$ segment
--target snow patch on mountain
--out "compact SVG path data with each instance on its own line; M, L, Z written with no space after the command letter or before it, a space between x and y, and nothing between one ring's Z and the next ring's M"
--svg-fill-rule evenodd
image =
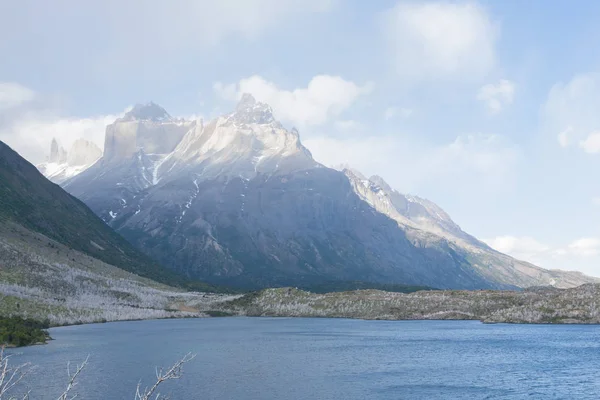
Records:
M118 163L128 159L141 149L148 154L167 154L173 151L190 128L194 126L196 122L172 118L163 108L154 103L148 103L143 105L139 104L121 118L117 119L114 123L107 126L105 138L105 148L104 161L112 163Z
M179 173L183 170L192 170L202 180L214 178L218 176L241 177L250 179L260 174L288 173L294 171L318 167L309 151L301 144L297 130L288 131L273 117L271 107L263 103L257 102L251 95L245 94L233 113L219 117L205 124L201 122L188 131L174 151L168 156L158 173L157 184L161 177L170 173Z
M82 139L75 141L68 152L58 145L57 139L52 139L51 145L50 154L46 162L38 165L37 168L45 176L52 181L59 184L83 172L96 163L102 156L102 151L92 142Z

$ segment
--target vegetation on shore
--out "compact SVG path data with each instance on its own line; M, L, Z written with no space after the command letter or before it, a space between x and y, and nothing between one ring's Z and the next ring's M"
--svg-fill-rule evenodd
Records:
M411 293L426 290L438 290L433 288L425 286L406 285L402 284L388 283L382 283L359 281L331 281L323 283L303 286L300 289L310 292L322 294L337 292L345 292L359 290L367 290L371 289L389 292L406 293Z
M40 320L49 320L51 326L109 321L204 316L203 310L212 309L210 303L223 301L237 296L199 292L190 292L181 288L174 288L137 276L67 247L42 235L30 231L16 224L0 224L0 309L3 316L17 316Z
M219 310L237 315L258 316L354 318L362 319L403 320L431 320L440 319L463 320L479 320L490 323L579 323L596 324L600 323L600 284L587 284L573 289L533 288L522 291L503 291L481 290L474 291L456 290L421 291L408 294L387 292L376 290L365 290L320 294L312 293L293 288L268 289L243 296L220 304Z
M41 344L46 342L50 337L46 329L50 327L49 321L39 321L31 319L25 319L17 316L7 317L0 316L0 346L11 346L20 347L35 344Z

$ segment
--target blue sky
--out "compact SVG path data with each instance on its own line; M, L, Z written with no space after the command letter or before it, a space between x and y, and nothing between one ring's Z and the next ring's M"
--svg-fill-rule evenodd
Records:
M243 90L268 103L287 127L297 126L305 145L327 166L346 162L369 175L379 174L398 190L429 198L443 207L463 228L502 251L549 268L577 269L600 277L600 187L595 180L600 166L600 35L597 19L600 3L580 1L575 8L569 1L379 1L257 0L101 1L62 0L58 2L0 0L0 137L34 162L42 161L53 135L67 145L81 135L102 144L104 127L135 102L155 101L177 116L210 118L229 111Z

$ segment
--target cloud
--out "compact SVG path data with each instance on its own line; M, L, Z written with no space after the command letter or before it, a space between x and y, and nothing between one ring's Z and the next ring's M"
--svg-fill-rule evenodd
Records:
M242 94L238 91L238 87L235 83L225 84L216 81L213 85L213 89L216 95L222 99L230 101L238 101Z
M216 82L213 86L215 93L220 97L226 100L238 100L243 93L250 93L259 101L269 104L273 109L276 117L299 126L320 125L341 114L356 102L360 96L370 93L373 87L372 83L367 83L361 86L337 76L319 75L312 78L306 88L298 88L291 90L279 89L277 85L259 76L255 75L248 78L242 79L237 83L227 84Z
M331 10L336 2L331 0L306 0L302 1L294 0L223 0L219 1L203 0L184 0L178 3L177 7L159 0L143 1L131 1L129 6L119 1L114 1L117 11L125 7L127 12L120 11L123 17L119 17L114 12L113 17L125 31L131 27L129 17L142 11L145 22L141 25L142 33L150 33L155 39L158 34L166 36L162 40L176 39L190 43L196 42L214 45L231 35L238 35L248 38L253 39L282 24L287 19L302 14L322 13Z
M579 146L587 153L592 154L600 152L600 131L596 131L589 134L586 139L579 142Z
M510 105L513 101L515 91L515 87L514 83L506 79L502 79L496 84L487 84L481 87L477 95L477 99L485 103L489 111L493 114L499 113L506 105Z
M596 73L575 75L567 84L562 82L554 84L549 92L546 100L541 108L541 122L542 128L549 136L557 138L560 147L567 147L572 143L578 143L580 148L589 153L595 153L600 152L600 114L597 106L600 102L600 74Z
M570 135L573 130L570 126L558 134L557 139L560 146L564 148L569 146L570 142Z
M175 3L161 0L110 0L96 1L62 0L59 7L49 2L41 2L34 7L24 2L17 2L9 7L2 7L0 14L0 48L10 50L14 56L13 67L28 63L45 66L50 75L59 67L62 72L69 71L74 79L84 76L108 82L150 79L154 82L162 79L171 82L174 76L195 63L206 59L205 51L215 49L218 53L222 44L228 41L254 42L273 31L278 33L306 28L317 14L323 14L334 8L337 0L179 0ZM236 45L228 45L226 52ZM10 55L3 54L10 63ZM85 49L85 58L80 54Z
M414 114L414 110L410 108L396 107L389 107L385 109L384 114L384 118L387 120L393 119L397 117L403 118L407 118Z
M456 138L454 142L438 150L438 154L441 164L447 164L447 168L466 168L476 170L489 175L504 175L514 164L518 155L516 149L510 145L499 135L487 134L478 134L476 135L462 135Z
M9 82L0 82L0 111L19 106L23 104L33 100L37 94L34 91L17 83Z
M584 257L588 257L595 256L600 254L600 239L596 238L581 238L574 241L568 245L568 252L574 255Z
M477 191L498 191L510 187L515 175L520 153L519 149L500 136L480 134L474 135L461 135L451 142L441 145L425 143L407 135L395 135L373 136L356 134L336 137L322 135L305 138L303 142L311 151L316 160L328 166L348 164L367 175L381 175L394 187L405 192L420 192L421 188L434 186L448 196L463 195L477 187Z
M18 83L0 83L0 140L6 143L28 160L35 164L43 162L49 154L51 139L56 138L62 146L68 150L77 139L82 138L92 141L100 147L104 148L104 138L106 125L110 124L123 115L127 110L117 114L86 117L72 117L62 115L54 109L51 101L35 91Z
M7 37L10 31L26 21L32 25L43 27L46 34L52 39L76 28L80 38L70 38L84 40L95 38L98 33L103 33L105 40L115 44L119 42L130 51L151 50L158 52L173 47L185 47L203 45L215 45L224 39L234 35L254 39L272 29L285 24L288 19L303 15L328 12L335 6L337 0L222 0L218 1L206 0L180 0L175 4L158 0L131 0L124 2L117 0L106 0L101 3L81 2L77 0L64 0L61 4L64 9L69 9L69 13L61 13L49 4L40 4L39 7L15 6L0 18L2 36ZM100 25L80 21L94 15L104 22ZM132 21L136 22L136 34L131 34Z
M531 237L527 236L518 237L516 236L504 235L506 236L500 236L490 239L484 239L483 241L496 250L514 257L518 259L531 262L535 264L540 263L544 256L546 256L551 250L550 246L546 245Z
M125 113L81 118L60 116L49 110L28 110L11 116L8 122L0 124L0 140L6 143L18 152L29 161L35 164L43 162L48 155L52 138L56 138L62 146L68 150L75 140L82 138L92 141L102 149L104 145L105 127Z
M93 142L103 149L106 125L114 122L120 115L109 115L85 118L30 115L29 117L18 121L6 128L0 128L0 140L4 141L31 162L36 164L42 162L49 153L51 138L56 138L62 146L68 149L77 138L84 138Z
M521 260L530 262L536 265L548 268L553 268L585 271L586 273L598 276L599 274L595 257L600 256L600 238L587 237L574 240L562 246L553 246L543 243L532 237L528 236L516 236L506 235L482 240L492 248Z
M497 30L485 9L474 3L436 2L420 2L402 1L384 14L384 32L390 44L397 71L401 76L415 80L433 78L461 78L467 80L484 78L495 64L495 43L497 36Z
M335 128L341 131L350 131L358 129L362 127L362 124L354 120L338 120L340 121L335 121L334 124Z

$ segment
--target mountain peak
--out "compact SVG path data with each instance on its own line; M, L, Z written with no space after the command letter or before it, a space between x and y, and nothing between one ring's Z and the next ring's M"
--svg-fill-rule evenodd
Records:
M100 158L102 157L102 150L94 143L88 140L79 137L73 144L67 154L67 164L70 166L90 166Z
M268 104L259 102L249 93L244 93L241 98L236 107L236 109L232 116L236 122L249 124L253 123L260 124L268 124L274 122L275 120L272 113L272 109Z
M370 179L368 180L385 190L387 192L392 192L393 190L391 187L381 176L377 175L374 175L369 178Z
M156 122L170 121L172 118L167 112L164 108L153 102L151 102L144 104L137 104L128 112L125 115L122 119L123 121L144 120L148 120Z
M254 106L257 102L255 98L249 93L243 93L236 107L236 110L243 109Z
M66 161L67 154L63 147L60 146L56 138L53 138L51 143L50 156L48 159L48 162L53 163L62 163Z
M45 163L42 163L37 166L38 170L47 178L55 183L59 184L85 170L96 162L102 155L102 151L97 145L90 141L81 138L76 140L67 152L54 137L51 142L50 154Z
M339 170L345 174L346 176L350 175L364 182L368 185L369 181L360 171L356 169L351 167L350 165L346 163L347 164L341 164L334 168Z

